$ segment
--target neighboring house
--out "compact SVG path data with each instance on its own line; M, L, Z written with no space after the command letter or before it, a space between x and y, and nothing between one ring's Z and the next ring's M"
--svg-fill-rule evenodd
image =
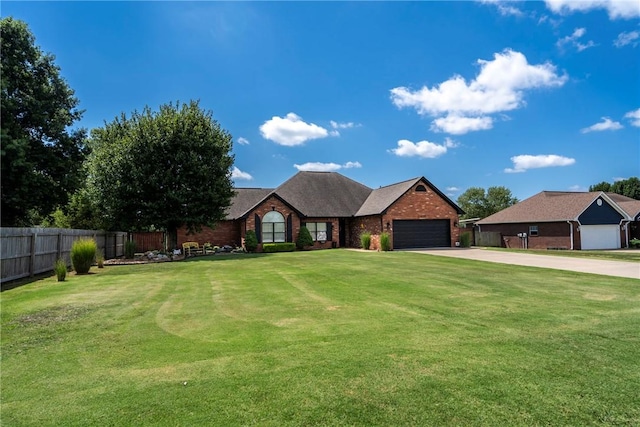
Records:
M503 246L511 248L552 249L612 249L630 246L628 241L637 235L640 216L640 201L613 193L595 192L564 192L544 191L481 220L476 223L479 232L501 232Z
M262 243L279 242L295 242L301 226L307 226L314 240L314 248L359 247L361 233L367 231L372 234L372 249L379 249L379 237L382 232L389 232L393 249L455 246L459 239L458 216L464 212L450 199L423 177L413 179L377 189L372 189L335 172L300 172L275 189L237 188L225 221L218 223L214 229L206 227L197 235L188 235L185 229L179 230L178 243L192 240L211 243L215 245L240 245L248 230L254 230L258 238L260 251Z

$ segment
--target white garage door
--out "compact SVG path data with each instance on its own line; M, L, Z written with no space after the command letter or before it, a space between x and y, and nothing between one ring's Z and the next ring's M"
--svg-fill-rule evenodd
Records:
M581 246L582 250L597 249L615 249L620 248L620 233L618 225L580 225L581 241Z

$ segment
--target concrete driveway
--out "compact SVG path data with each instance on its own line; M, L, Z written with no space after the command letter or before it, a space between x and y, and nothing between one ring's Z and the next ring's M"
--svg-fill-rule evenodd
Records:
M438 249L408 250L408 251L432 255L452 257L507 264L538 267L572 271L629 278L640 279L640 263L619 261L601 260L573 257L567 257L551 255L542 255L488 250L477 248L449 248Z

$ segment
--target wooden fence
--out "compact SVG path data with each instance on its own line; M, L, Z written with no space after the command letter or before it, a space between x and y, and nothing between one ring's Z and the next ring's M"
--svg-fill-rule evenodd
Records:
M165 232L135 232L131 234L131 240L135 242L136 248L136 252L144 252L156 250L162 250L164 247Z
M119 257L124 255L124 244L127 239L127 232L110 232L91 230L84 230L49 228L0 228L0 239L1 283L53 270L54 265L57 259L64 259L70 265L70 251L74 241L81 238L93 238L107 259Z
M475 246L494 247L502 247L502 236L500 232L475 232Z

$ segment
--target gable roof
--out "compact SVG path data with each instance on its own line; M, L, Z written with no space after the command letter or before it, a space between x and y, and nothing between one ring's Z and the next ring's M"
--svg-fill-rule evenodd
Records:
M475 223L479 225L488 224L534 222L553 222L575 220L600 196L624 216L629 215L605 192L571 192L543 191L535 195Z
M382 214L387 209L415 185L419 182L423 182L425 184L451 205L460 214L464 213L460 207L459 207L445 195L442 193L424 177L419 177L373 190L369 196L354 216L362 216Z
M640 200L638 200L625 196L614 193L605 193L615 202L632 218L637 218L640 214Z
M303 171L298 173L278 187L274 192L303 215L309 217L346 217L353 216L362 205L372 191L370 188L335 172L311 172Z
M348 217L381 214L417 183L422 182L447 202L460 214L465 212L424 177L415 178L374 190L345 176L335 172L315 172L301 171L275 189L247 188L236 188L226 218L228 220L238 219L247 215L250 211L270 197L276 197L300 214L305 217Z
M235 194L227 211L226 219L231 220L240 218L248 212L273 192L273 189L251 188L235 188Z

